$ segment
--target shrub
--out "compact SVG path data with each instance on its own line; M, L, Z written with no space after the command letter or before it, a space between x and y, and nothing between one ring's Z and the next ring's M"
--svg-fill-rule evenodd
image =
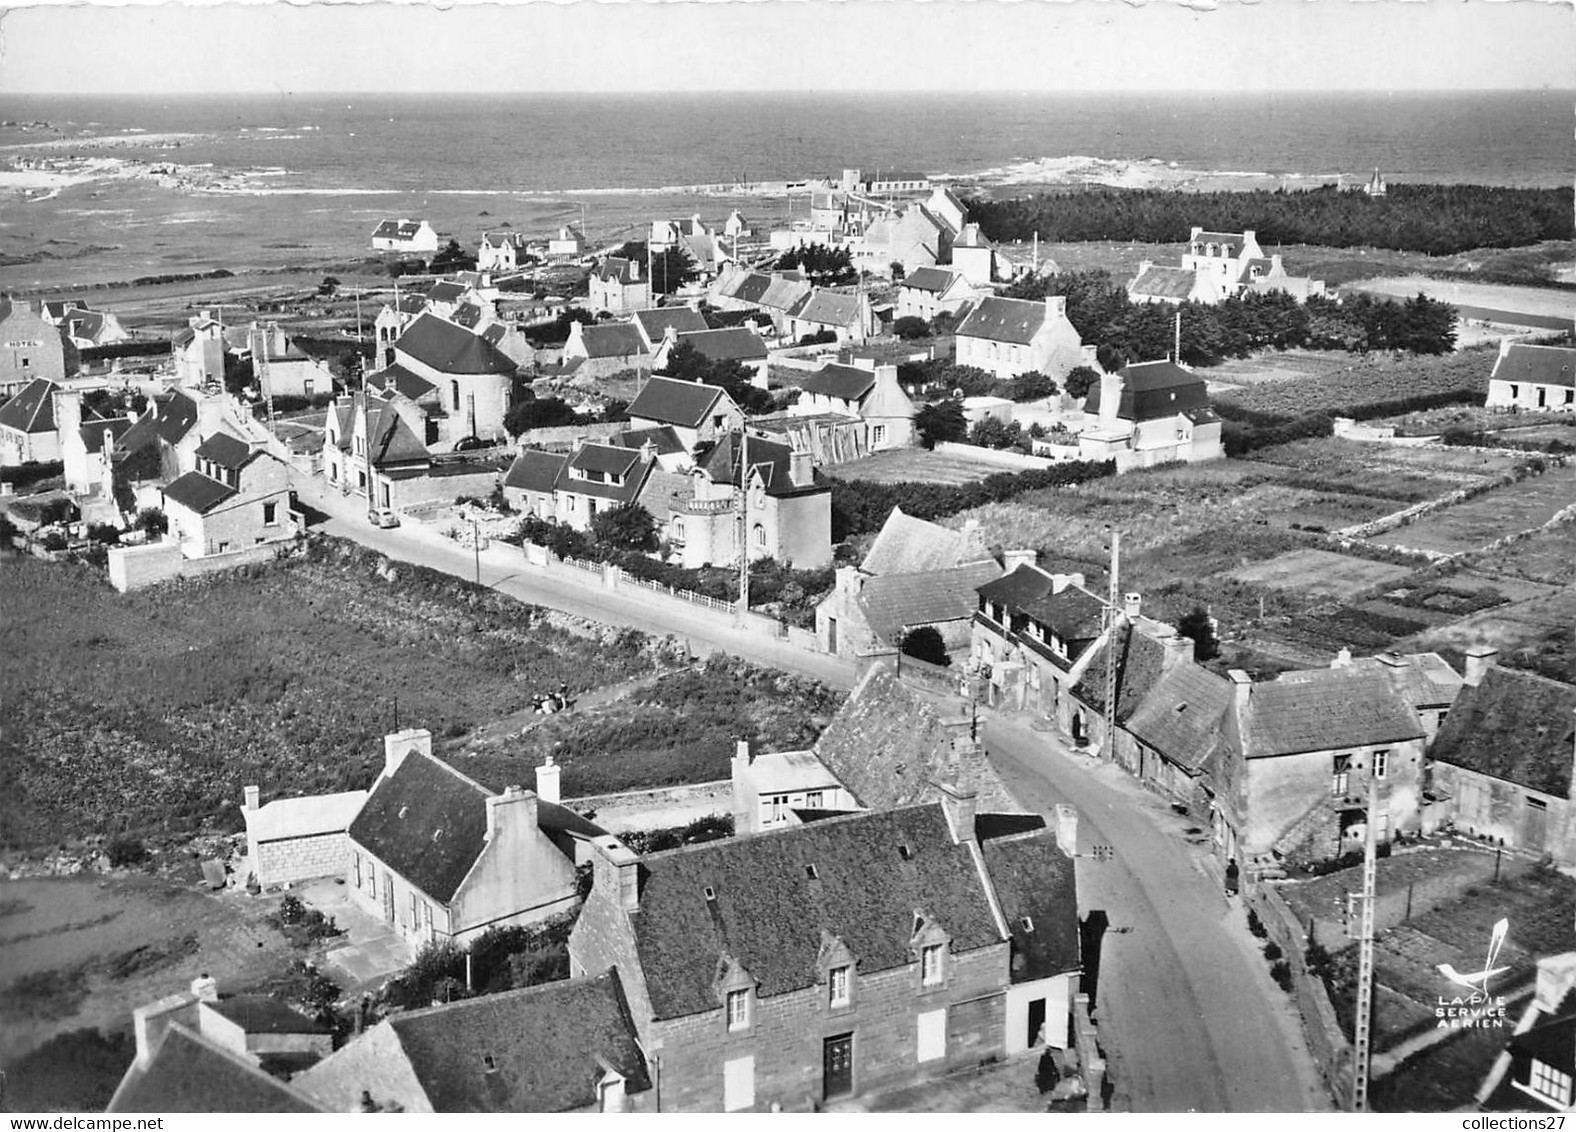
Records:
M144 531L149 538L157 538L163 536L168 530L168 519L162 510L157 508L143 508L138 512L133 524L135 528Z
M1269 941L1264 944L1262 949L1265 959L1273 963L1279 960L1283 957L1283 951L1279 945L1273 941Z
M1060 1075L1053 1052L1047 1048L1042 1054L1037 1064L1035 1076L1035 1084L1039 1091L1043 1094L1051 1092L1059 1082Z
M96 523L89 526L87 534L89 539L94 542L109 545L117 544L120 540L120 530L112 524L104 524Z
M893 332L901 339L910 340L928 337L930 333L930 328L924 320L915 316L905 316L895 320L892 326Z
M117 868L135 866L144 863L149 857L148 851L141 839L127 835L119 835L110 839L105 848L105 853L110 865Z
M1247 917L1247 925L1250 932L1254 937L1262 939L1267 937L1267 930L1255 910L1249 909Z
M1289 963L1283 959L1273 962L1270 971L1271 977L1280 988L1290 993L1292 989L1292 973Z
M35 462L0 467L0 483L9 483L19 488L28 486L34 483L63 475L63 462L59 461Z
M901 638L900 649L903 654L939 666L950 666L951 660L940 632L932 626L925 625L910 630Z
M1315 941L1309 943L1304 956L1305 964L1309 972L1322 979L1326 977L1332 968L1332 957L1326 948Z

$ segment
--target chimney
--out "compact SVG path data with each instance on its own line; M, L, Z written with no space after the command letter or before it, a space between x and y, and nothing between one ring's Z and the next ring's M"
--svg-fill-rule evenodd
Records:
M795 450L790 453L789 469L790 481L796 487L805 487L813 485L813 458L811 452Z
M959 844L973 841L975 837L975 820L977 805L977 792L972 788L946 783L936 783L954 843Z
M1119 417L1123 380L1119 373L1102 373L1099 382L1100 399L1099 408L1099 421L1102 427L1113 426Z
M260 788L255 785L249 785L244 787L244 804L243 808L247 811L255 811L259 808L260 798Z
M1011 573L1021 566L1027 566L1032 567L1037 565L1039 554L1038 549L1028 548L1003 550L1004 573Z
M219 998L217 981L204 971L190 985L191 994L200 1002L216 1002Z
M1066 296L1046 296L1045 301L1045 316L1047 320L1065 319L1066 313Z
M849 597L855 596L862 590L864 577L857 567L850 565L846 565L838 568L835 573L835 582L837 593Z
M757 810L756 800L749 786L747 773L752 760L750 745L747 740L738 740L735 753L730 762L731 800L731 810L734 821L734 832L736 836L755 831L752 820Z
M641 460L648 462L653 462L656 460L658 453L656 444L652 439L648 438L641 445L639 451Z
M631 281L638 282L641 278L641 269L638 260L633 259L629 261L629 273Z
M639 857L614 837L604 836L594 839L593 844L597 852L593 862L593 895L602 894L602 898L614 901L623 911L632 912L639 910L639 889L638 885Z
M1055 806L1055 825L1056 841L1060 850L1069 857L1077 857L1078 812L1075 806L1058 802Z
M1153 261L1146 259L1140 261L1135 278L1141 278L1153 265Z
M504 816L504 811L518 808L524 812L519 819L521 828L527 828L535 824L537 796L518 785L508 785L501 794L486 797L486 811L487 819L486 840L492 842L512 818Z
M1228 671L1228 676L1233 685L1234 702L1238 711L1246 711L1251 694L1251 679L1247 673L1240 669L1232 669Z
M547 755L543 764L535 768L536 794L541 801L557 804L561 802L561 767L557 765L551 755Z
M53 392L55 419L59 436L74 435L79 434L82 421L82 403L81 392L74 390L57 390Z
M405 757L412 753L419 753L431 756L432 750L432 740L431 731L413 728L385 735L385 758L384 777L391 777L398 769Z
M1139 618L1141 607L1141 594L1136 592L1129 592L1124 595L1124 616L1131 620Z
M1499 650L1483 645L1479 645L1467 651L1465 665L1464 680L1467 685L1475 687L1479 685L1489 669L1495 666Z
M983 558L987 553L981 526L977 518L970 518L965 521L961 531L963 542L963 552L962 561L972 561L979 558Z
M182 993L168 996L154 1003L133 1010L133 1022L135 1041L135 1065L145 1068L150 1061L162 1035L172 1022L195 1023L197 1015L197 999L192 993Z
M1194 643L1192 639L1173 631L1170 635L1160 638L1159 642L1165 654L1165 662L1168 666L1178 660L1191 660L1194 655Z
M1351 667L1352 663L1352 654L1349 648L1343 646L1337 653L1329 665L1333 669L1346 669Z

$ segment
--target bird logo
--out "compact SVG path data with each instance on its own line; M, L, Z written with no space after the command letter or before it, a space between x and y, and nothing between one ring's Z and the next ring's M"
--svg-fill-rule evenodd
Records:
M1486 995L1489 979L1508 970L1508 966L1494 967L1508 931L1508 919L1501 919L1494 925L1483 969L1476 972L1459 972L1449 963L1437 964L1436 969L1454 983L1467 988L1476 995Z

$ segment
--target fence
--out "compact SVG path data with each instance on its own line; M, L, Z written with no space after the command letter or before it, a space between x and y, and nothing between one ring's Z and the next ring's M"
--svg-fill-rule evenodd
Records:
M619 576L617 580L619 584L627 582L636 586L698 605L732 614L736 608L736 604L719 600L693 591L673 588L657 581L635 577L625 574L621 569L614 567L618 572Z

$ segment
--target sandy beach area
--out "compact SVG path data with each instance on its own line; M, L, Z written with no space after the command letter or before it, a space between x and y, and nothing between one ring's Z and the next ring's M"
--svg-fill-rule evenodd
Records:
M1156 159L1126 160L1070 155L1015 162L951 180L954 185L993 189L1019 189L1036 186L1094 186L1111 188L1207 191L1239 191L1255 189L1295 188L1310 189L1334 183L1337 175L1282 175L1263 172L1209 171L1190 169Z

